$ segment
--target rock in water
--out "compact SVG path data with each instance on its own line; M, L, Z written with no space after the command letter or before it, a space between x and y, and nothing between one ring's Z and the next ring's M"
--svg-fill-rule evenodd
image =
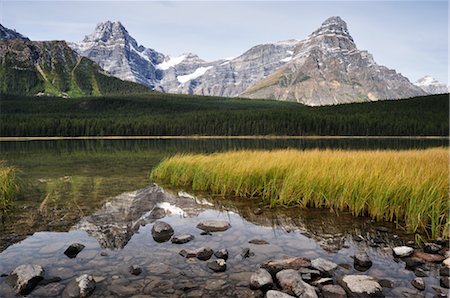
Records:
M192 241L194 238L194 236L189 234L182 234L184 235L179 235L173 236L172 241L171 239L172 243L177 244L183 244Z
M209 268L215 272L222 272L226 271L226 261L222 259L218 259L213 261L208 262L208 268Z
M287 269L277 272L276 276L278 283L283 290L289 294L294 295L297 297L310 298L316 298L318 297L315 291L314 287L308 284L303 281L300 275L296 270L291 269Z
M196 257L199 259L204 261L210 259L213 254L214 253L212 249L208 247L202 247L196 250Z
M317 258L311 261L311 263L312 267L326 274L327 275L331 275L332 273L338 266L336 263L332 262L322 258Z
M24 264L17 267L14 270L10 275L9 279L15 290L17 294L23 294L21 295L29 294L40 281L43 280L45 271L41 266L37 265Z
M251 275L250 279L250 283L249 285L251 289L255 290L260 289L264 291L265 290L271 288L273 284L273 280L272 277L268 271L264 269L260 268L259 268Z
M159 221L155 222L152 228L152 236L156 242L165 242L169 240L172 236L174 232L173 228L167 223L162 221Z
M261 265L261 267L267 270L273 275L274 275L278 272L285 269L290 269L299 270L299 269L311 267L311 261L308 259L298 257L300 258L295 258L279 259L271 260Z
M94 279L91 275L85 274L84 274L73 280L68 284L63 293L63 297L67 297L74 298L76 297L83 298L90 296L94 291L96 287L96 284Z
M221 249L217 251L214 254L217 258L227 260L229 255L227 250L225 249Z
M267 245L270 243L262 239L253 239L249 241L250 244L261 245Z
M343 277L339 277L338 281L349 294L353 297L384 297L381 285L377 282L371 277L366 275L344 275Z
M419 290L421 290L421 291L425 289L425 283L423 279L424 278L419 277L415 277L417 278L414 278L411 282L412 285Z
M73 243L75 244L72 244L66 249L64 253L67 257L71 258L75 258L85 247L83 244L77 243Z
M354 257L354 265L355 269L364 271L371 267L372 266L372 262L366 252L359 252L361 253L357 253Z
M269 290L266 294L265 298L293 298L295 297L282 292L274 290Z
M442 248L443 247L439 245L434 243L425 243L423 248L425 253L436 254L438 254Z
M345 290L341 287L342 286L329 284L322 287L322 294L324 298L346 298L347 296Z
M445 257L441 255L437 254L433 254L422 252L416 252L415 251L414 256L423 260L427 262L437 262L435 263L442 262L445 258Z
M129 267L129 272L133 275L140 275L142 273L142 269L138 266L137 265L133 265Z
M412 247L404 246L400 246L398 247L394 247L393 250L394 254L399 257L407 257L413 254L414 250Z
M228 230L231 226L229 222L221 220L206 220L201 222L196 226L200 229L207 232L219 232Z

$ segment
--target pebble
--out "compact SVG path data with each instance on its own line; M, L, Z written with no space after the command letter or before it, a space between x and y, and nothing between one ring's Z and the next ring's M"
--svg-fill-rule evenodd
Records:
M417 278L414 278L411 282L412 285L419 290L421 290L421 291L425 289L425 283L423 279L424 278L419 277L415 277Z
M412 247L406 246L398 246L400 247L395 247L394 246L393 251L396 256L403 257L407 257L413 254L414 250Z
M221 249L219 250L215 252L214 251L214 255L218 258L222 259L227 260L229 255L228 251L225 249Z
M65 255L70 258L74 258L86 247L82 244L78 243L74 243L70 245L64 252Z
M226 266L226 261L223 259L218 259L208 262L208 268L209 268L215 272L222 272L226 271L227 265Z

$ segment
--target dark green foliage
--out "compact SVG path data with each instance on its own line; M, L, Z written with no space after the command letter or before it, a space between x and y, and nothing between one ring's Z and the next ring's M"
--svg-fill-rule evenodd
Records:
M297 135L301 136L316 135L399 136L447 136L449 132L449 108L448 95L425 96L411 99L319 107L309 107L294 103L265 100L238 99L165 94L155 92L141 95L98 97L71 99L49 98L35 98L4 95L1 99L1 136L77 136L124 135ZM117 87L113 84L100 92L113 92Z

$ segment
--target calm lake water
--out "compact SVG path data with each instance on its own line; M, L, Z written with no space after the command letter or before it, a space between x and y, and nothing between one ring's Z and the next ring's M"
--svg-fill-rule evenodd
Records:
M405 293L418 293L409 282L415 277L413 272L406 269L403 261L393 259L390 247L413 240L415 236L407 234L390 224L382 223L391 230L388 234L375 229L378 225L366 218L354 218L347 214L336 215L326 210L301 210L297 208L268 210L257 201L244 202L233 199L220 199L201 194L207 204L200 204L189 196L177 195L180 189L165 189L174 198L170 203L185 213L167 213L164 220L173 226L176 234L190 233L196 238L187 244L157 243L151 237L152 219L131 229L119 230L111 235L100 229L94 231L91 226L100 227L120 224L127 226L140 222L148 210L139 202L131 201L126 206L122 197L111 199L121 194L148 187L152 182L147 178L150 170L164 158L179 153L206 153L239 149L322 148L361 149L404 149L448 146L448 140L435 139L196 139L172 139L168 140L95 140L0 142L1 158L19 169L25 192L17 199L14 213L2 219L0 230L0 274L9 272L22 263L36 263L42 265L50 276L62 277L61 282L39 287L31 294L39 296L59 295L73 278L83 273L93 274L99 280L94 296L129 296L151 293L155 296L219 296L251 297L257 294L248 289L248 277L263 261L288 256L299 256L309 258L323 257L341 265L338 270L343 274L356 273L351 257L357 250L366 249L374 264L365 274L393 281L395 287L383 290L386 295L396 297ZM228 248L230 255L227 272L211 273L203 261L185 259L177 254L183 248L195 248L208 245L213 249ZM203 236L195 226L199 221L212 218L229 220L233 226L229 231ZM426 264L428 272L426 291L420 293L431 296L437 293L432 287L439 287L438 265ZM86 247L75 259L68 259L62 252L73 242L83 243ZM13 295L12 288L0 277L0 298ZM126 269L136 263L144 270L140 276L131 276ZM240 254L243 248L250 248L254 255L243 260ZM254 245L247 242L252 239L265 239L270 245ZM366 241L353 241L357 235L363 235ZM263 215L254 215L257 208L263 209ZM112 208L119 213L105 215ZM372 245L375 238L380 243L377 247Z

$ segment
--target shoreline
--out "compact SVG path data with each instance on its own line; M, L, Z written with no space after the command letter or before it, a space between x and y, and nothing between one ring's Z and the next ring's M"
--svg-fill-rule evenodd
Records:
M417 140L448 140L449 136L272 136L268 135L268 136L261 135L261 136L217 136L192 135L190 136L85 136L69 137L59 136L37 137L0 137L0 142L19 141L46 141L69 140L143 140L188 139L248 139L264 139L268 140L273 139L325 139L374 139L372 140L380 139Z

